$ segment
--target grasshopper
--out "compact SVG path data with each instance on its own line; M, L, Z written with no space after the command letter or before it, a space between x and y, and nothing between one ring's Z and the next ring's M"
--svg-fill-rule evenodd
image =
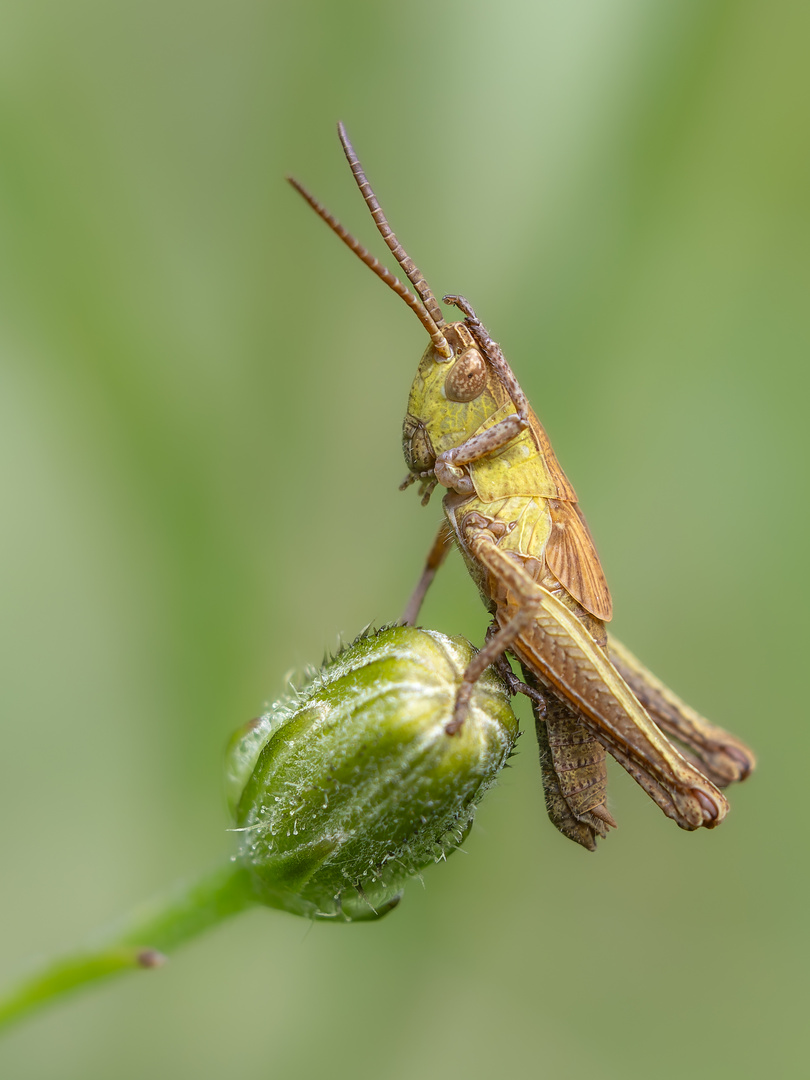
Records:
M424 595L454 541L493 618L483 647L467 668L446 731L450 736L462 729L474 684L489 665L496 663L514 692L523 692L532 700L549 817L563 834L591 851L616 823L606 806L606 751L610 753L679 826L688 830L719 825L729 808L720 788L747 777L756 763L752 752L734 736L710 724L663 685L605 629L612 616L612 600L593 541L574 490L558 462L548 438L504 356L464 296L447 294L442 300L460 310L463 319L448 323L422 274L396 238L341 123L338 132L348 163L377 227L415 292L382 265L294 178L287 179L347 246L414 310L430 337L411 388L403 429L403 449L409 472L401 488L417 483L425 506L437 486L444 488L444 519L402 621L415 624ZM517 679L506 659L507 653L519 662L525 682Z

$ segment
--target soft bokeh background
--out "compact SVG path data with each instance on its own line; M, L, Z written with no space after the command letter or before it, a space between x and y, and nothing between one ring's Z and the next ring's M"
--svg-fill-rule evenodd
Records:
M592 857L559 838L546 820L531 733L460 855L411 886L399 911L377 925L313 926L276 912L254 911L180 952L165 969L80 995L11 1034L0 1050L0 1072L7 1077L450 1077L737 1077L802 1075L807 1005L807 851L804 824L808 764L806 588L810 201L810 6L788 1L504 0L500 3L311 3L9 0L0 13L0 459L2 463L0 857L3 865L0 959L5 977L230 851L218 771L228 733L281 689L284 676L371 621L396 618L417 576L440 513L401 493L400 417L425 334L410 313L332 237L281 179L292 171L380 251L333 131L344 118L397 231L437 291L464 291L501 343L548 430L592 524L615 598L617 633L682 694L759 750L760 773L733 794L731 817L717 833L682 834L619 769L612 770L612 808L622 827ZM481 641L486 616L455 558L424 607L425 624Z

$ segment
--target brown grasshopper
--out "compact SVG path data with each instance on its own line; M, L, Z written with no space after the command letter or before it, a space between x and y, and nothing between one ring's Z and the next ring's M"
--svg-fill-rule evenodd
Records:
M573 489L558 462L546 434L501 352L464 298L453 294L442 299L462 311L463 320L447 323L427 283L392 231L341 123L337 130L353 175L382 236L417 294L413 293L364 248L313 196L291 177L290 182L350 249L413 309L431 337L411 389L403 431L403 447L409 473L402 487L419 482L424 506L438 484L448 490L443 501L445 517L402 621L415 623L425 592L454 540L493 618L486 642L465 673L447 731L451 736L463 726L473 685L489 664L497 663L514 692L524 692L533 702L549 816L561 832L589 849L616 824L606 806L606 750L631 774L668 816L685 829L717 826L729 808L720 788L747 777L756 763L751 751L735 737L711 725L665 687L605 630L612 615L612 601L592 538ZM526 682L518 681L505 658L507 651L520 663Z

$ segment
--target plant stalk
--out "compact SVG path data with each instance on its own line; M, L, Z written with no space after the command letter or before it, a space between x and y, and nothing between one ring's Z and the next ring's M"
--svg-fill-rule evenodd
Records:
M237 862L212 871L192 882L181 882L168 894L143 904L126 919L103 932L75 952L53 959L0 996L0 1029L22 1019L86 984L136 969L144 970L160 967L175 948L228 918L257 903L247 871Z

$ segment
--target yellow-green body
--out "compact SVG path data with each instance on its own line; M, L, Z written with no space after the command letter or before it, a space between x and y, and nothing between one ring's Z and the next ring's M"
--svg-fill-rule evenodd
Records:
M666 813L686 829L719 824L728 808L715 784L744 778L754 765L753 756L741 743L707 724L664 688L624 648L609 642L605 626L612 616L612 601L592 539L575 494L504 356L462 296L443 297L466 316L448 324L431 288L392 230L342 123L337 130L351 171L379 232L411 286L414 293L358 241L298 181L288 178L298 192L356 256L409 306L431 337L413 382L403 429L403 447L410 474L403 487L418 481L425 504L438 483L448 489L443 503L446 516L402 621L415 623L424 594L445 556L450 538L454 538L493 618L490 637L465 672L446 734L456 736L465 724L474 685L491 663L498 663L507 682L533 699L550 816L564 833L590 849L614 822L605 805L605 747L629 771ZM518 683L503 657L508 650L520 661L528 683ZM685 757L662 735L651 715L684 746ZM554 697L544 707L540 686Z
M656 681L618 645L624 675L614 665L605 624L612 614L610 596L588 528L577 505L577 496L557 461L547 437L499 350L474 317L442 327L454 354L448 361L431 344L422 357L411 389L403 431L403 446L412 477L421 481L427 498L438 481L448 489L443 502L447 525L493 618L492 653L500 642L520 661L527 679L552 698L552 707L537 717L542 752L553 774L546 785L548 810L562 832L588 847L614 823L606 807L605 747L637 780L667 814L686 829L717 825L728 811L727 801L712 781L673 746L657 727L627 681L635 678L637 690L647 691ZM744 777L753 763L749 753L729 735L723 764L713 776L723 782ZM464 363L465 380L453 374L454 365ZM648 709L664 702L649 693ZM689 738L677 729L675 734L689 744Z

